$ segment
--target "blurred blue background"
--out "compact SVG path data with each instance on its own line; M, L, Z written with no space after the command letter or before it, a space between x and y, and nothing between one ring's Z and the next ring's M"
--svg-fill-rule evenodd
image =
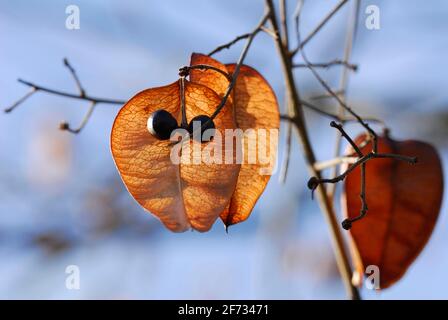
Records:
M100 105L82 133L76 136L58 130L59 121L66 120L76 126L89 106L79 101L38 93L12 113L0 115L0 298L93 299L97 298L152 299L278 299L346 298L334 260L327 227L317 205L305 187L308 175L295 138L288 181L283 186L275 174L248 221L230 228L228 235L219 220L209 233L188 232L180 234L170 233L152 216L142 210L125 190L113 162L109 148L110 128L120 106ZM76 87L62 63L63 56L70 59L89 94L126 100L140 90L174 82L179 67L188 64L191 52L207 52L254 27L263 13L263 1L175 1L105 1L10 1L0 0L0 103L5 108L29 90L15 81L18 77L61 90L76 92ZM360 65L359 71L350 77L348 102L362 114L384 118L396 139L417 138L436 144L447 164L448 95L446 75L448 46L448 2L415 0L362 1L360 23L352 60ZM444 201L439 221L426 248L401 281L391 288L381 292L362 290L363 297L370 299L412 298L448 298L446 271L448 267L447 201ZM346 6L307 46L307 57L315 63L342 58L345 29L350 6ZM259 34L245 62L258 69L273 86L283 107L283 80L273 41L267 34ZM319 159L332 157L335 132L328 125L328 120L307 112L308 122ZM302 17L302 34L306 35L338 1L306 1ZM307 70L298 70L296 74L302 95L307 96L324 92ZM365 9L370 3L380 7L381 30L365 29ZM81 274L81 290L66 290L65 267L78 264ZM80 30L67 30L65 8L71 4L80 6ZM240 44L215 56L224 62L236 61L241 49ZM337 87L341 68L320 71L330 84ZM349 132L357 134L361 128L352 125ZM292 13L296 1L288 1Z

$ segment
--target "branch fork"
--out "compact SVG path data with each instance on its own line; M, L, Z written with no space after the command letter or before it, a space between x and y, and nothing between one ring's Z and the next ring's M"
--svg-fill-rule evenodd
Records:
M27 100L31 96L39 91L59 96L86 101L90 103L89 108L79 126L73 129L68 122L64 122L60 123L59 128L61 130L67 131L74 134L80 133L89 120L95 108L99 104L116 104L121 105L125 104L125 101L106 98L100 98L87 95L80 81L74 68L69 62L67 58L63 58L63 65L68 69L75 82L78 90L78 94L67 93L62 91L41 86L25 80L18 79L18 82L31 88L30 91L15 102L9 107L4 110L7 114L12 111Z
M308 188L313 192L320 184L329 183L337 183L344 180L356 167L361 166L361 191L360 195L361 203L361 210L359 215L354 218L349 219L349 217L342 222L342 227L346 230L351 229L353 222L360 220L367 214L368 208L366 197L366 163L371 160L382 158L389 158L414 164L417 163L417 158L402 155L385 153L380 153L372 151L364 155L360 148L346 132L341 124L332 121L330 124L331 127L336 128L352 147L358 157L344 172L334 178L326 179L312 176L307 183Z

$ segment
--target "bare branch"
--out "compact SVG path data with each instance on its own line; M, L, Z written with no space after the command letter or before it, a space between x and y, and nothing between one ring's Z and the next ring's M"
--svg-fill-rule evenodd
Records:
M361 209L360 213L357 217L353 218L348 218L342 221L342 227L346 230L351 229L352 223L361 219L366 215L368 208L365 189L366 183L366 164L365 162L361 164L361 191L360 195L361 203ZM339 130L341 134L349 143L355 151L359 157L363 157L363 153L360 149L346 132L341 124L337 124L336 122L332 121L329 125Z
M209 121L213 120L220 112L225 105L230 94L236 82L241 66L242 65L253 40L258 33L261 29L261 28L266 22L270 15L268 11L260 21L254 30L249 34L245 47L244 47L236 64L234 71L232 75L232 80L229 84L225 93L220 103L217 107L215 111L211 116ZM208 122L205 122L202 127L208 125Z
M299 25L299 23L301 12L303 8L304 2L304 0L298 0L293 15L295 22L295 29L297 29Z
M336 183L342 181L356 168L360 165L372 159L377 159L388 158L406 162L413 164L417 163L417 157L411 157L397 154L383 153L375 153L371 152L358 159L356 162L355 162L345 171L341 174L333 178L323 179L315 177L310 178L308 183L308 187L312 190L316 189L319 184L328 183Z
M184 66L180 68L179 69L179 76L184 77L188 76L190 72L190 70L195 69L197 69L203 71L208 70L212 70L217 72L225 76L229 82L232 81L232 76L228 73L216 67L209 65L201 64L197 64L199 65L188 66Z
M324 161L318 162L315 163L314 166L317 171L321 171L328 168L331 168L337 165L342 164L352 164L357 161L358 157L354 156L348 156L344 157L340 157Z
M289 46L288 30L287 19L287 5L285 0L280 0L279 2L280 22L281 29L280 30L281 38L283 46L288 50Z
M279 176L279 182L285 184L288 173L290 160L291 148L292 135L293 125L293 121L288 121L286 125L286 141L284 150L283 155L283 161L281 165L281 170ZM280 40L284 49L285 47L287 52L289 49L289 40L287 18L287 5L285 0L279 0L280 22ZM286 109L288 114L288 118L294 117L294 112L291 107L291 103L290 102L287 94L285 94Z
M344 130L342 125L337 123L334 121L333 120L330 124L330 126L336 128L341 134L349 143L358 155L360 157L364 156L363 155L363 154L359 148L351 138Z
M368 134L372 136L373 140L373 152L377 152L377 136L376 132L372 129L370 127L361 117L341 100L337 94L333 92L331 88L323 79L318 73L310 64L305 54L304 50L302 49L301 54L309 69L313 74L318 81L327 91L331 95L335 98L342 107L354 117L355 117L360 124L365 128Z
M19 99L9 107L4 109L4 113L8 113L12 111L17 107L31 96L37 91L36 87L32 86L31 90Z
M326 63L311 63L310 65L315 68L323 68L327 69L333 66L337 66L339 65L356 72L358 69L358 65L349 63L345 61L338 59L336 59ZM307 64L301 63L292 64L294 68L307 68L308 66Z
M316 95L310 97L311 100L320 100L325 99L332 98L334 97L327 93L325 93ZM333 90L334 93L338 95L344 94L343 93L343 91L339 90Z
M126 103L125 101L104 98L100 98L87 95L78 78L75 69L71 65L65 57L64 64L67 68L75 81L79 92L78 94L74 94L45 87L35 84L31 82L20 79L17 81L31 88L29 92L18 100L10 107L4 110L6 112L10 112L17 107L23 103L28 98L35 93L39 91L59 96L75 99L86 101L90 101L90 106L80 125L76 128L72 128L67 122L62 122L60 125L60 129L76 134L77 134L84 128L91 116L97 104L103 103L104 104L117 104L122 105Z
M19 79L18 78L18 82L35 89L36 92L39 91L45 92L51 94L65 97L87 101L94 102L98 104L102 103L103 104L117 104L121 105L125 103L127 102L123 100L119 100L104 98L94 97L89 95L81 96L78 94L74 94L61 91L54 89L47 88L30 82L25 80Z
M299 94L296 85L292 69L291 60L289 52L283 45L279 38L275 42L277 47L285 81L286 94L289 100L288 116L294 115L294 122L301 144L304 156L309 170L311 174L320 177L320 173L314 169L314 164L316 160L315 154L306 130L305 121ZM320 206L328 224L329 228L336 260L342 279L351 299L360 299L358 289L352 285L351 280L352 272L342 235L340 232L333 206L328 197L324 188L319 185L316 190ZM274 4L272 0L265 0L266 4L271 14L269 18L273 29L277 34L279 30Z
M361 192L360 196L361 200L361 209L360 213L357 217L353 218L349 218L345 219L342 223L342 227L346 230L351 229L352 223L363 218L366 214L368 209L365 190L366 180L366 163L361 163ZM349 143L355 151L360 158L364 155L360 149L351 138L344 130L342 125L332 121L329 125L339 130L341 134Z
M74 68L72 67L67 58L64 58L63 61L64 65L67 67L71 74L76 84L79 91L80 96L83 97L85 96L85 91L80 81Z
M181 103L180 101L181 107L181 112L182 116L181 123L181 128L188 128L188 124L187 119L185 101L185 77L181 77L180 82L180 97Z
M281 166L281 170L279 176L279 182L283 184L287 181L286 180L288 174L290 158L291 151L292 135L293 123L290 121L288 121L286 131L286 141L284 150L283 155L283 162Z
M308 43L321 29L333 16L336 13L346 4L348 0L341 0L321 21L302 42L299 41L298 47L295 49L290 53L291 57L292 57Z
M354 0L352 11L350 16L348 20L348 25L346 31L344 54L343 61L349 63L350 58L353 48L354 41L357 30L359 16L360 0ZM349 72L345 69L343 69L341 74L339 90L343 92L339 95L342 101L346 102L346 98L349 75ZM341 136L337 134L335 141L334 154L336 158L340 154L341 144ZM329 195L332 200L334 197L336 186L332 184L329 189ZM340 105L338 113L340 116L344 116L345 112L344 108ZM337 173L339 168L336 166L332 172L332 176L335 176Z
M360 0L354 0L353 8L349 22L349 26L347 27L346 40L344 51L344 55L343 60L346 64L350 64L349 61L352 53L354 41L356 34L358 24L359 16ZM342 70L340 84L340 90L344 90L344 96L347 91L348 80L349 76L348 70ZM341 99L344 100L345 96ZM343 111L342 107L341 109L342 113Z
M261 27L264 26L270 15L269 11L265 13L265 14L256 27L249 35L245 45L236 64L234 71L232 75L232 78L219 104L214 112L210 117L210 119L202 124L200 128L195 129L199 131L208 126L210 122L214 120L224 107L230 94L234 87L242 64L243 64L245 58L251 45L253 40L257 34L261 31ZM193 132L194 137L195 132Z
M290 113L291 114L289 106L290 106L289 100L287 100L286 105L289 114L286 117L282 115L280 118L284 120L289 120L286 125L286 141L285 148L283 154L283 161L281 166L281 170L279 176L279 182L283 184L287 181L286 180L289 168L290 156L291 152L292 132L294 121L294 119L289 115Z
M340 117L339 115L328 112L314 105L307 101L303 100L301 100L302 105L322 115L344 123L347 122L358 122L358 119L353 117L345 117L347 116ZM363 121L372 122L378 123L384 126L384 122L380 119L372 117L362 117Z
M248 33L241 35L236 37L236 38L229 42L225 44L219 46L213 50L209 53L208 52L208 56L211 56L219 52L224 49L228 49L233 45L240 41L241 40L249 38L251 34L249 33Z
M364 127L369 135L372 136L373 142L373 152L376 153L377 151L377 135L375 131L371 129L369 125L365 122L364 122L362 118L341 100L338 95L334 93L330 87L323 79L314 68L309 61L306 56L304 50L301 50L301 55L307 66L311 71L315 77L319 82L327 91L330 95L334 97L345 110L349 112L352 116L356 118L360 124ZM303 48L303 44L300 40L300 32L297 27L297 36L299 43L299 48ZM341 1L340 5L342 6L345 2Z
M60 125L60 130L64 130L74 134L76 134L80 133L87 123L91 116L96 106L96 104L95 102L91 102L91 104L81 123L78 127L74 129L66 122L62 122Z
M260 27L261 31L262 31L273 38L274 40L277 39L278 35L272 30L271 29L264 26L262 26Z
M361 166L361 191L360 195L361 203L361 207L360 214L354 218L347 218L340 223L345 230L350 230L352 226L353 222L360 220L365 217L366 213L367 215L368 207L366 197L366 190L365 192L366 184L366 163L362 163Z

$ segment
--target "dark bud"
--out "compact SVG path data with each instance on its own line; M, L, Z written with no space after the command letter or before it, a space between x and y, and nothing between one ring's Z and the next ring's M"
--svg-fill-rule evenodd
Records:
M334 121L331 121L330 124L331 127L336 128L340 128L341 126L341 125Z
M197 141L206 142L211 141L214 135L214 132L215 126L213 121L209 116L205 115L201 115L194 117L190 122L187 129L191 136L192 134L194 139ZM211 134L208 132L205 138L204 136L204 132L210 129L214 131Z
M69 124L66 122L61 122L59 125L59 129L62 130L68 130L69 128Z
M171 134L174 130L178 128L177 120L168 112L164 110L160 109L152 113L148 119L147 126L148 130L152 135L161 140L166 140L170 138Z
M188 66L183 66L185 67L181 67L179 70L179 76L181 77L185 77L189 75L190 69Z
M352 222L348 219L344 219L346 220L343 220L341 224L343 229L348 230L350 230L352 226Z
M308 182L307 185L309 189L314 191L318 186L319 184L319 180L315 177L311 177Z

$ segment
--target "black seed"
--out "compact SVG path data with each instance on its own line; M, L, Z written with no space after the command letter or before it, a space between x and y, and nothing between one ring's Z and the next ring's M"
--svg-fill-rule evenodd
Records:
M201 140L201 142L211 141L214 135L214 132L215 126L213 121L209 116L205 115L200 115L195 117L190 121L190 122L188 126L188 131L192 136L193 134L193 139L197 140L197 141ZM210 137L210 139L204 139L203 135L206 130L209 130L207 129L212 129L213 131ZM201 128L200 135L199 137L199 131L195 132L193 131L198 129Z
M168 112L162 109L161 109L152 113L148 119L147 126L150 133L157 138L161 140L166 140L170 138L171 134L174 130L178 128L177 120Z

